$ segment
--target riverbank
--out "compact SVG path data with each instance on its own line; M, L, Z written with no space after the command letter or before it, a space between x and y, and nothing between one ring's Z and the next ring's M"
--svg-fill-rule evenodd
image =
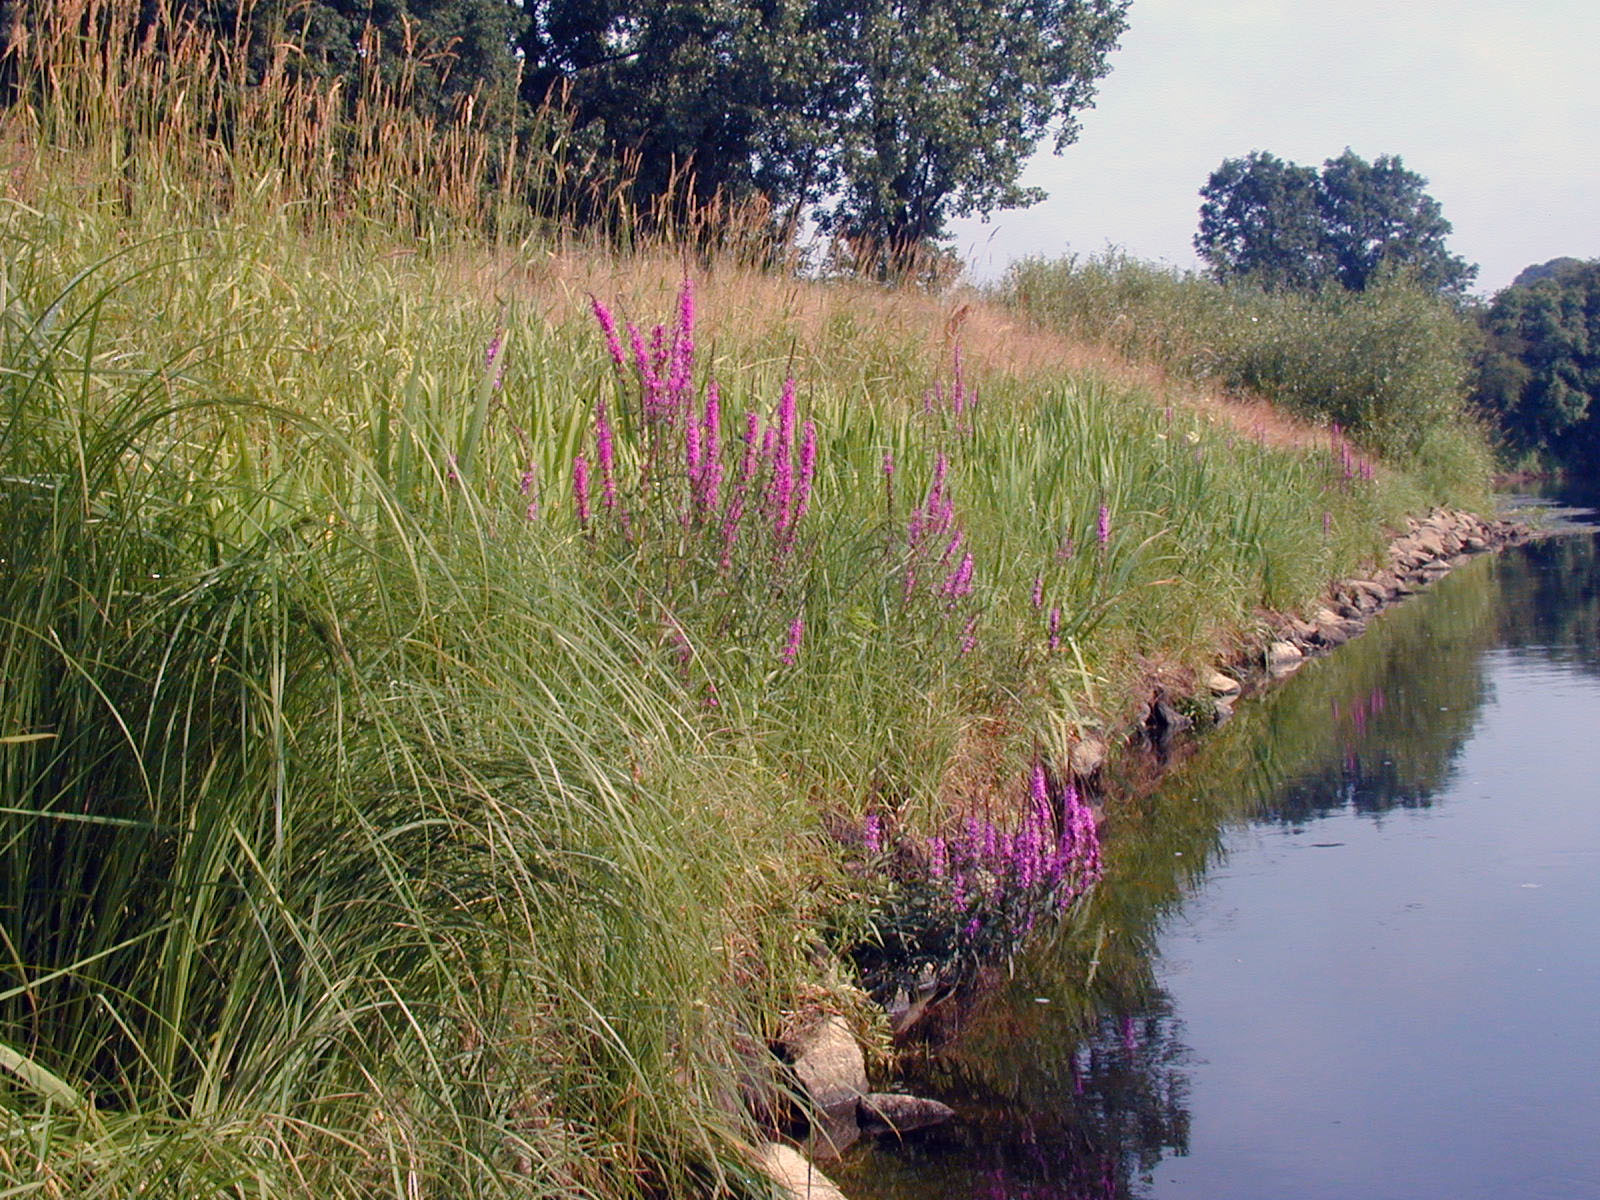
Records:
M1305 615L1264 613L1257 642L1244 653L1225 654L1196 691L1192 680L1165 680L1153 685L1149 699L1118 733L1080 739L1072 749L1077 785L1097 798L1096 810L1127 801L1127 788L1152 789L1165 773L1170 756L1190 753L1174 743L1204 736L1205 727L1231 719L1236 703L1255 697L1293 674L1310 659L1330 653L1358 637L1388 608L1424 590L1472 558L1528 541L1537 531L1523 522L1437 507L1423 517L1409 517L1372 570L1335 582ZM898 1136L960 1116L943 1104L902 1094L885 1095L870 1091L863 1052L846 1022L819 1009L798 1022L801 1033L784 1048L797 1082L823 1120L802 1144L812 1159L827 1163L865 1136ZM896 1041L926 1036L922 1023L939 1015L937 1041L959 1036L962 1010L976 999L971 990L982 985L953 963L931 971L913 995L899 990L887 1012ZM762 1153L768 1170L790 1196L833 1199L844 1195L822 1170L791 1147L770 1142Z
M1264 611L1298 611L1382 550L1385 527L1438 503L1470 504L1481 482L1455 458L1386 460L1346 433L1215 392L1051 332L977 294L796 277L663 243L621 253L462 186L450 144L317 124L299 92L259 108L258 140L219 145L238 94L209 73L179 85L91 55L50 78L106 83L106 96L46 88L5 111L0 442L0 934L0 1181L85 1197L250 1191L263 1197L585 1196L613 1200L759 1192L749 1147L774 1123L743 1096L784 1094L783 1047L815 1011L844 1015L876 1059L891 1035L857 978L917 1000L928 964L1005 964L1035 929L1079 912L1100 871L1085 747L1133 724L1155 681L1202 678L1219 647L1255 645Z

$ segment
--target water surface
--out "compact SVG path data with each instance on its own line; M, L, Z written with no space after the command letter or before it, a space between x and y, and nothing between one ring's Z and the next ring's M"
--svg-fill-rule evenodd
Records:
M1242 711L1147 798L1115 808L1108 881L1100 901L968 1017L960 1036L914 1065L910 1085L954 1104L961 1122L859 1155L843 1169L855 1197L1130 1197L1252 1200L1600 1198L1600 548L1590 534L1562 537L1476 561L1376 622L1371 632Z

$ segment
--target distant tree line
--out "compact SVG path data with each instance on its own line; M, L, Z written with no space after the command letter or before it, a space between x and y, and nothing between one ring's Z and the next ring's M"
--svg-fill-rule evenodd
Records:
M1476 395L1479 404L1498 421L1512 450L1564 466L1573 477L1600 484L1600 261L1567 257L1528 267L1491 301L1481 316L1485 335Z
M571 148L627 180L640 207L674 189L680 201L762 199L781 222L813 217L829 232L887 247L921 247L944 237L949 218L1031 203L1043 195L1018 183L1026 160L1047 137L1058 151L1073 140L1125 25L1129 0L136 0L151 30L177 19L193 21L225 40L246 37L257 70L292 46L286 69L315 76L354 76L376 52L388 77L403 80L410 102L431 115L450 116L468 101L508 132L548 103L563 107ZM0 0L0 38L24 28L29 10L57 0Z
M1467 295L1478 269L1450 252L1444 243L1452 228L1420 175L1406 169L1398 156L1381 156L1370 163L1348 149L1316 170L1259 151L1223 161L1204 184L1194 247L1216 280L1258 286L1266 292L1361 293L1395 283L1429 292L1475 325L1482 338L1470 387L1479 410L1497 424L1505 448L1512 457L1563 467L1570 475L1600 483L1600 261L1565 257L1529 267L1486 304Z

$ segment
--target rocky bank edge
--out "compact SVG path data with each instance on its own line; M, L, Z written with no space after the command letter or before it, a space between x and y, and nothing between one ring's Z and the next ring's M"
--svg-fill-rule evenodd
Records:
M1267 614L1259 641L1206 675L1199 700L1210 704L1214 720L1226 720L1240 696L1252 694L1291 674L1308 659L1329 652L1363 633L1371 619L1388 607L1427 587L1473 556L1530 540L1535 532L1521 523L1436 507L1426 518L1407 518L1407 531L1389 543L1386 563L1368 575L1336 582L1308 615ZM784 1047L792 1077L818 1116L809 1141L812 1157L833 1157L864 1134L897 1134L950 1119L954 1111L938 1102L905 1095L869 1092L863 1052L843 1017L817 1012ZM757 1150L757 1164L785 1196L801 1200L847 1200L837 1187L800 1151L781 1142L768 1142ZM1159 686L1140 712L1127 741L1164 741L1194 725L1196 705L1175 702L1168 689ZM1072 746L1069 767L1082 785L1092 787L1113 749L1104 738L1084 735ZM922 1009L890 1014L896 1035L904 1033Z

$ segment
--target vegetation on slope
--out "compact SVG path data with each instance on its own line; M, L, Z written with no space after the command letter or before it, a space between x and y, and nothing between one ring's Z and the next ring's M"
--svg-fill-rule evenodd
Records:
M1381 522L1433 498L1420 484L1322 429L1276 440L1209 416L1125 371L1064 370L1073 352L976 302L762 275L733 263L574 248L488 184L473 131L410 118L374 91L366 125L349 126L290 78L242 93L204 56L128 62L66 39L53 83L6 113L7 184L0 229L0 1179L38 1195L424 1196L761 1194L744 1147L762 1133L734 1098L789 1012L814 999L814 929L848 950L905 921L961 916L962 953L1008 954L1028 924L1074 902L1088 870L1065 855L1073 805L1056 769L1076 727L1115 720L1155 672L1198 667L1263 605L1295 607L1378 548ZM954 890L949 847L976 828L1061 871L1025 908ZM556 167L530 151L516 179ZM621 323L614 357L597 310Z

